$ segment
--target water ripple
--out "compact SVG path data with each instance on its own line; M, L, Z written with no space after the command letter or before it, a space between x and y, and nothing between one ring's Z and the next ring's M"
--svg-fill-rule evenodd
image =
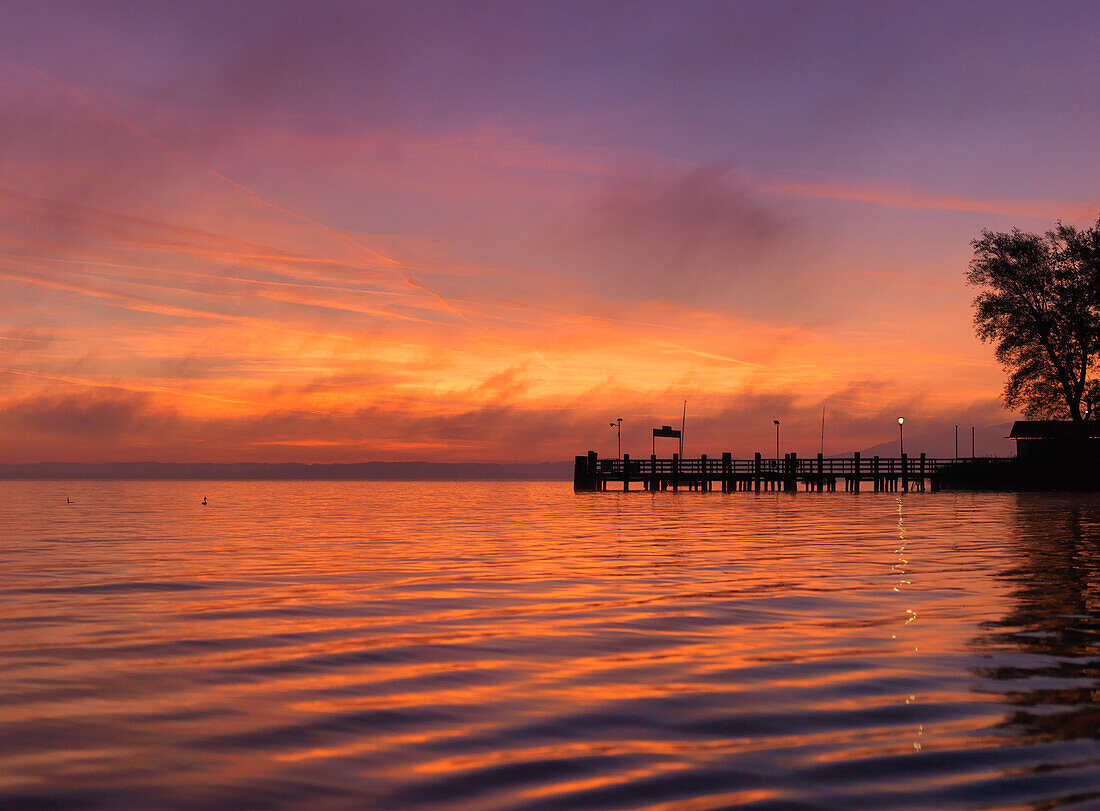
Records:
M1087 806L1100 800L1100 500L1095 497L979 494L573 494L563 484L90 482L65 485L78 503L58 506L52 483L6 482L0 578L0 807L147 808L241 807L382 808L979 808ZM197 506L199 491L218 494L208 510Z

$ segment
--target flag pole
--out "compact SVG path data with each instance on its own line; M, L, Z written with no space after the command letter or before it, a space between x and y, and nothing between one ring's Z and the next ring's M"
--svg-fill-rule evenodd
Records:
M680 458L683 459L684 442L683 437L684 430L686 422L686 405L687 401L685 400L683 405L682 424L680 438Z
M824 442L825 428L825 410L826 406L823 404L822 412L821 427L821 438L820 451L823 457Z

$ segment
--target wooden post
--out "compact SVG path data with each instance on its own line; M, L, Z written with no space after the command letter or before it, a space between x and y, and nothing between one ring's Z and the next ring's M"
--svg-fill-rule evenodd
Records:
M853 457L855 475L853 483L853 488L855 492L860 492L861 474L861 456L860 452L854 452Z
M680 467L680 457L678 453L674 453L672 463L672 482L673 492L678 491Z
M874 491L879 492L881 484L880 477L880 463L879 456L875 455L872 462L872 473L874 481Z
M579 455L575 457L574 484L574 488L575 492L587 492L595 490L594 481L589 472L589 457Z
M818 477L817 488L818 492L822 492L824 489L824 476L823 457L823 453L819 452L817 455L817 461Z
M784 489L796 492L798 479L797 472L797 454L793 452L788 455L788 479Z
M629 454L624 454L622 463L623 467L623 487L624 491L629 491L630 473L630 459Z
M592 483L592 489L596 491L602 489L602 486L599 474L599 465L597 453L593 451L589 451L587 455L587 474Z
M919 456L920 463L919 471L920 477L919 490L923 492L925 489L926 465L926 455L923 451Z
M909 480L907 458L907 454L901 454L902 480L902 486L903 492L908 492L909 488Z

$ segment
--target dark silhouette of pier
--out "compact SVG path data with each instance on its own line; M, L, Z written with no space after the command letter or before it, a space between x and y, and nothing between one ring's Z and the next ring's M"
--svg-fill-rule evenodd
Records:
M780 458L763 458L759 452L751 459L735 459L730 452L717 457L682 458L676 453L670 459L655 457L631 459L629 455L614 459L600 459L594 451L575 458L574 489L579 492L607 490L609 483L621 484L625 491L636 485L647 491L686 489L708 491L717 488L724 492L748 491L757 492L770 490L836 492L840 483L844 492L858 492L865 487L874 491L938 490L944 480L950 482L962 467L980 470L985 478L996 480L1010 474L1015 468L1015 459L985 457L976 459L932 458L922 453L914 458L904 454L899 457L863 457L857 452L851 457L799 457L794 452Z

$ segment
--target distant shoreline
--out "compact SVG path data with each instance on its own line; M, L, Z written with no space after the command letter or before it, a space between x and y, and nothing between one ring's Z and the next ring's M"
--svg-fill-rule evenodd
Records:
M0 480L255 480L352 481L503 481L572 480L573 462L513 463L375 462L353 463L176 463L159 462L80 463L43 462L0 465Z

